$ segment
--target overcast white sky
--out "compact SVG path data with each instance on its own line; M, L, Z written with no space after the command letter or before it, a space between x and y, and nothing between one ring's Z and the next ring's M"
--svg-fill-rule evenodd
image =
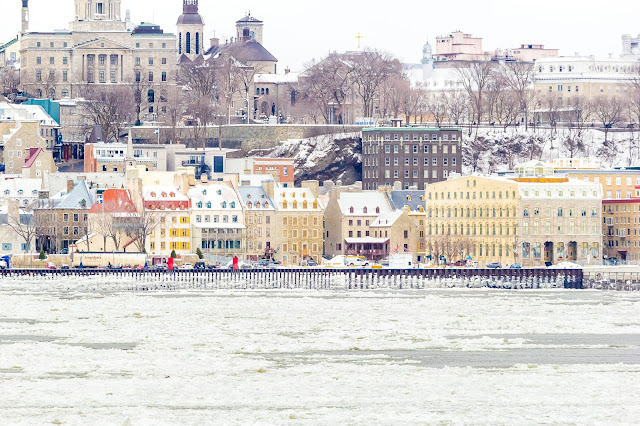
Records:
M421 58L422 47L427 39L433 44L435 37L459 30L483 37L485 50L493 50L498 47L516 47L523 43L539 43L561 49L561 55L572 55L577 52L605 57L610 52L618 55L621 50L621 34L626 33L637 35L640 31L640 0L541 0L526 2L511 0L404 1L322 0L279 0L263 1L252 0L236 1L200 0L200 12L206 22L205 33L207 41L214 33L223 40L235 35L235 21L244 16L247 11L265 22L264 46L279 59L279 69L283 70L287 65L296 71L312 59L324 57L329 51L355 50L357 46L356 34L362 33L364 46L373 47L391 52L405 62L418 62ZM122 0L122 15L130 8L133 22L150 21L160 24L165 31L175 33L175 25L182 8L182 0ZM30 31L45 31L67 27L73 16L73 0L30 0ZM3 19L0 28L0 42L8 41L19 31L21 0L0 0L0 15Z

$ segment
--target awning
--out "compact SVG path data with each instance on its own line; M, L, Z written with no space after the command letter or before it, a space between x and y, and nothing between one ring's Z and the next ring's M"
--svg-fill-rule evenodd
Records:
M345 241L346 244L384 244L390 241L388 240L390 239L379 238L365 237L363 238L346 238Z

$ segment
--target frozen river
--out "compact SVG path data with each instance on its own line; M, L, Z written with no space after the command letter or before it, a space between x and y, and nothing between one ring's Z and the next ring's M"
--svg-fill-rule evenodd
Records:
M636 423L640 417L640 294L586 291L560 291L435 290L390 292L289 291L253 292L80 292L27 284L0 287L0 424L28 423L101 424L257 424L561 424Z

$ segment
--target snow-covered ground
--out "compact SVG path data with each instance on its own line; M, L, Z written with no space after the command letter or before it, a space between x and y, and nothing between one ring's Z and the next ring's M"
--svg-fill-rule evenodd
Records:
M0 417L2 423L125 424L405 424L556 424L635 423L640 416L640 294L586 291L526 291L450 290L351 292L340 291L96 292L67 291L60 287L26 282L0 290Z

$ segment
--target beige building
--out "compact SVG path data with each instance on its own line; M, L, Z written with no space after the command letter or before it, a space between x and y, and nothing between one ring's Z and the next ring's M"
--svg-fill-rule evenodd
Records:
M553 175L553 166L532 162L517 167L515 175L508 177L456 177L448 181L431 185L427 190L427 251L431 251L433 258L450 261L473 260L485 264L499 261L503 266L518 263L525 267L542 266L570 261L585 264L600 262L602 235L601 213L602 191L600 185Z
M145 211L140 215L143 219L154 224L145 244L147 253L168 256L174 250L178 255L193 253L192 246L189 203L189 198L173 186L143 186L142 191L142 203Z
M30 121L8 122L0 121L0 135L2 135L2 140L0 140L0 163L5 164L5 173L22 175L24 163L31 148L35 148L46 149L46 141L40 135L40 123L37 121Z
M324 213L325 229L325 254L330 257L341 255L352 255L363 256L372 261L377 261L387 258L390 250L390 236L381 235L374 237L374 231L370 228L379 216L392 214L392 210L384 194L380 192L370 191L363 191L351 192L334 189Z
M237 191L241 200L244 212L246 231L246 255L248 260L258 260L262 258L272 258L275 253L277 233L277 225L275 205L262 186L238 186Z
M22 167L22 178L38 178L42 179L45 173L53 173L57 171L57 168L54 161L52 152L46 151L42 148L31 148L26 151L24 163Z
M316 262L321 263L323 251L323 211L317 199L319 190L319 185L317 181L307 181L302 183L302 188L282 187L272 182L265 183L265 190L269 198L273 200L276 206L277 234L275 252L275 259L286 265L302 265L311 258Z
M20 39L21 82L24 90L37 97L48 97L54 99L79 97L82 87L88 84L115 85L134 85L142 90L143 110L141 114L149 119L162 113L165 108L162 104L162 93L168 85L175 84L177 49L175 35L165 34L159 26L147 23L141 24L131 31L127 31L127 23L121 19L121 0L74 0L74 17L69 30L50 32L28 32L28 1L23 2L27 8L23 9L23 30Z

